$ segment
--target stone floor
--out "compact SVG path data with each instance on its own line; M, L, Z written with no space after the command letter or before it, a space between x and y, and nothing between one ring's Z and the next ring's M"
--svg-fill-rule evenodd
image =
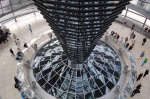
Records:
M16 54L17 50L17 46L16 46L12 37L11 35L11 37L7 43L4 43L0 44L0 86L0 97L2 97L2 99L21 99L20 94L14 87L14 80L13 78L16 74L16 66L17 60L16 62L15 57L11 56L9 49L12 48ZM49 30L50 28L46 22L43 18L38 12L35 17L34 14L27 15L19 18L18 17L18 21L16 24L14 20L7 23L6 25L10 30L11 32L16 34L17 38L19 38L21 43L22 48L20 49L23 49L23 46L24 42L28 42L27 43L40 34L44 32ZM150 63L148 59L148 63L143 66L145 67L142 67L140 66L143 60L138 60L139 56L142 51L146 51L145 58L146 56L149 60L150 58L150 40L148 39L144 46L141 45L143 37L143 36L136 32L135 31L136 36L135 41L136 39L135 45L132 51L131 51L135 58L138 66L138 73L145 72L146 69L150 69L150 67L148 64ZM137 84L142 83L141 92L141 93L136 95L132 98L130 99L149 99L150 89L150 75L149 75L144 78L141 79ZM111 32L109 31L113 30L118 33L124 38L128 36L129 38L131 31L131 29L126 27L119 23L114 22L113 24L108 31ZM31 24L33 32L33 33L30 32L28 28L28 24ZM131 41L130 39L130 43L131 45Z

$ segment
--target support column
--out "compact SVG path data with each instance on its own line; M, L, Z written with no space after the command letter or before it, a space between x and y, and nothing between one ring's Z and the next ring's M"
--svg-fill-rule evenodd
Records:
M147 19L147 17L144 22L142 27L144 27L146 23Z
M129 8L127 7L125 15L125 19L126 18Z

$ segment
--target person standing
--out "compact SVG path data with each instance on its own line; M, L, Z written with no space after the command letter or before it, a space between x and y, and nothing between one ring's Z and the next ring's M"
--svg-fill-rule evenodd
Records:
M135 44L135 40L132 41L132 46L136 45Z
M127 43L128 39L128 37L126 37L125 40L125 45Z
M144 58L145 52L146 51L141 52L140 57L139 56L138 61L141 57L142 60L143 56Z
M21 85L20 87L19 83L15 83L14 86L17 90L18 88L18 91L21 91Z
M133 46L132 44L128 49L129 51L132 50Z
M134 30L135 26L135 24L133 24L131 28L131 31Z
M134 32L133 30L130 36L130 39L132 39L134 34Z
M132 37L132 39L135 39L136 35L134 34Z
M144 38L142 44L143 46L146 42L146 38Z
M29 29L32 34L32 28L30 24L29 25Z
M20 82L16 76L14 76L14 80L16 83L20 83Z
M145 58L141 65L142 66L144 66L145 62L146 64L148 60L149 59Z
M143 73L141 73L140 75L139 73L139 77L138 75L137 81L140 80L143 75Z
M13 33L13 37L16 45L17 45L16 41L17 39L16 35Z
M15 55L13 51L11 47L10 52L14 57Z
M136 88L137 89L141 89L141 86L143 85L139 84Z
M126 45L126 48L128 48L129 44L128 42Z
M26 97L23 91L21 94L22 99L26 99Z
M18 38L16 41L16 43L18 47L19 49L20 47L20 42Z
M149 74L149 69L145 71L143 78L147 75Z
M26 42L24 44L25 49L26 48L28 48L28 46Z
M144 30L144 32L147 32L148 28L147 26Z
M131 95L132 98L135 94L140 93L140 90L139 89L135 89Z

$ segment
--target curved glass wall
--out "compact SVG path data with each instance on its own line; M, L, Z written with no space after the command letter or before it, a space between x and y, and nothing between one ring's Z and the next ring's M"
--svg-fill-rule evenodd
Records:
M120 17L122 17L129 21L130 21L134 24L138 25L145 28L146 27L150 27L150 16L149 18L150 14L149 15L150 9L149 11L150 7L150 0L133 0L129 6L127 6L126 10L123 11ZM141 4L142 2L142 6Z
M31 5L33 2L30 0L0 0L0 14L1 16L6 14L12 11L14 11L23 7Z

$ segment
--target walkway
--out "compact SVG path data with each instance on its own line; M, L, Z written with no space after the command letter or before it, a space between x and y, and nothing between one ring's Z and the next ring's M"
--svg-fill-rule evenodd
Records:
M4 43L0 45L0 81L0 97L2 97L2 99L21 99L20 94L14 87L14 81L13 77L15 76L16 72L16 63L17 63L14 57L9 53L9 49L12 48L16 54L17 50L17 48L13 40L13 38L11 38L8 42L4 44ZM15 33L20 40L21 44L22 47L25 41L27 43L35 37L44 32L50 29L48 25L41 15L38 12L35 17L34 14L31 14L23 17L17 18L18 22L16 23L13 21L10 22L5 25L9 28L12 33ZM140 66L142 61L143 60L138 60L139 54L140 56L141 51L146 51L146 55L145 56L150 59L150 50L149 52L150 46L150 42L149 38L144 46L141 45L141 44L143 37L142 35L136 32L136 39L135 46L132 51L131 51L135 58L138 65L138 72L144 72L148 67L150 70L150 66L148 65L150 62L150 60L148 60L148 63L143 67ZM137 83L142 83L141 93L136 95L131 99L149 99L148 97L150 93L150 75L149 75ZM110 27L109 32L112 30L114 30L119 33L119 34L125 38L127 35L129 38L131 31L128 27L125 27L120 24L121 23L114 22L112 26ZM33 31L33 33L29 33L31 32L28 30L28 24L31 24ZM23 48L24 47L20 48L23 49Z

